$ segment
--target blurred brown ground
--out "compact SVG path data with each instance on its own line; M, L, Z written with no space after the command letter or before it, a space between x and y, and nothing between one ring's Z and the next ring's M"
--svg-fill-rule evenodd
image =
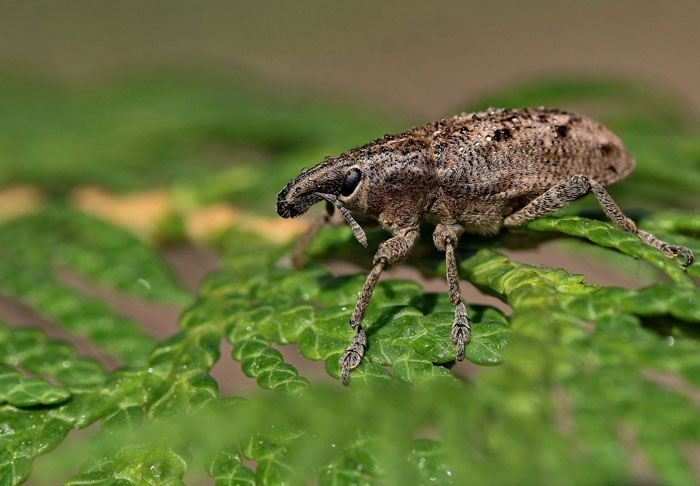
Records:
M401 1L306 2L156 1L40 0L23 2L0 0L0 68L81 84L140 71L164 68L195 69L267 80L271 86L293 89L373 107L420 122L447 115L474 97L547 74L618 76L656 82L686 99L690 111L700 112L700 4L697 0L657 1L638 0L573 2L551 1ZM586 273L592 283L638 286L640 281L613 274L605 266L563 254L548 244L535 250L510 253L520 261L564 268L575 273ZM67 281L88 294L111 301L120 312L139 318L156 337L176 332L176 312L94 288L69 276ZM163 252L184 283L194 290L200 278L217 265L213 252L195 247L177 247ZM222 357L213 372L225 393L235 393L253 385L222 348ZM53 326L5 298L0 300L0 316L13 324ZM309 363L287 348L284 355L306 375L321 379L326 376L320 363ZM464 283L465 297L471 303L495 303ZM441 291L447 287L441 280L421 281L428 290ZM393 271L392 276L418 278L416 272L400 268ZM336 263L331 268L338 273L358 270Z
M370 1L335 2L323 1L172 1L38 0L21 2L4 0L0 2L0 68L12 67L75 81L93 80L156 67L200 67L224 73L248 72L253 77L263 76L282 86L293 86L309 92L349 97L361 104L369 102L427 120L439 117L475 96L546 74L614 75L657 82L687 99L694 110L700 109L700 4L697 0L541 1Z

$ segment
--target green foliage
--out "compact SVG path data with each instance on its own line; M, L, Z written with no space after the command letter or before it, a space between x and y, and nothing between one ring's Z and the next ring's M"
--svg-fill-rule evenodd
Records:
M558 218L542 218L527 224L528 228L540 231L556 231L585 238L601 246L614 248L627 255L646 260L663 271L674 281L680 284L692 286L693 282L687 275L699 276L697 268L692 265L687 271L683 271L676 261L670 260L658 251L644 244L634 235L615 229L609 224L573 216ZM687 243L687 247L696 254L700 250L695 239L682 237L676 234L660 232L661 237L668 237L676 244ZM686 224L691 225L700 218L692 215L685 215ZM648 227L643 224L642 228Z
M319 263L332 257L368 265L371 254L354 243L348 228L327 230L314 242L306 270L288 268L289 248L232 227L213 242L223 266L202 283L195 299L179 286L159 252L123 230L72 209L63 201L51 199L41 211L2 223L0 234L0 290L117 359L120 366L113 370L79 354L70 343L49 339L38 329L0 325L0 484L19 485L28 479L34 459L55 449L71 431L100 423L92 440L66 443L40 463L32 480L50 485L71 474L65 485L181 485L207 475L219 485L288 484L586 484L644 482L691 484L694 479L687 447L700 443L697 394L700 383L700 294L697 265L684 272L677 263L606 222L572 215L535 220L519 231L529 238L567 235L580 248L594 245L616 262L641 260L660 271L647 287L636 289L593 285L565 270L521 264L497 251L507 237L464 239L458 251L460 276L505 303L506 313L489 305L468 305L473 337L465 352L469 364L455 366L455 348L448 338L454 311L446 294L426 292L414 281L385 279L379 283L365 319L369 345L363 363L352 373L349 388L315 383L285 361L279 346L294 345L305 359L322 362L331 378L339 378L338 359L353 334L347 323L365 276L335 276ZM0 145L13 159L0 161L5 182L35 182L49 194L63 195L77 184L94 183L125 191L167 183L182 204L230 200L271 210L275 192L303 166L391 129L362 115L304 99L268 97L254 91L203 80L175 81L153 76L80 93L2 80L14 101L7 108L18 123L4 122ZM692 123L644 88L604 82L556 83L504 93L495 104L571 104L614 99L609 119L639 158L638 175L619 185L623 203L692 205L697 202L699 139ZM159 342L104 302L86 297L60 277L66 269L96 284L143 299L184 307L176 333ZM637 217L638 226L700 253L698 214L665 210ZM261 390L244 398L222 397L210 370L219 360L222 340L233 345L232 357ZM415 262L427 276L444 276L443 257L430 248L429 238L417 249ZM223 141L235 148L256 149L228 168L208 151ZM27 135L31 119L39 143L32 145ZM371 247L384 235L368 232ZM672 174L663 169L669 161L678 162Z
M70 393L64 389L60 388L56 388L46 381L40 378L26 378L18 371L14 369L5 367L0 367L0 403L7 403L16 407L29 407L37 405L52 405L64 402L70 398Z
M56 266L64 266L97 282L134 295L159 301L182 304L188 300L186 293L177 286L170 271L153 250L147 247L125 231L73 210L59 206L38 213L12 220L0 226L0 289L7 294L15 296L75 334L87 337L100 348L117 356L129 363L143 362L155 340L145 335L139 323L117 314L101 301L88 299L59 280L56 274Z
M370 117L349 106L337 107L282 90L253 88L251 83L225 81L203 76L172 76L165 73L130 77L92 89L69 89L5 76L0 78L0 89L3 94L3 115L0 119L0 183L37 183L53 194L63 195L76 185L92 184L123 191L171 184L184 203L213 201L234 197L254 210L272 212L273 208L263 196L278 191L290 172L296 172L329 154L341 151L400 127L375 115Z
M101 365L93 360L78 356L75 350L67 343L47 339L45 335L41 330L30 328L12 328L0 322L0 362L12 366L20 366L30 372L38 375L54 377L58 382L68 385L93 384L103 383L106 373Z

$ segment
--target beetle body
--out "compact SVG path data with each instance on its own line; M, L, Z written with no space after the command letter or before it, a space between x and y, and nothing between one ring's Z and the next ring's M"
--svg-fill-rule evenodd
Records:
M504 218L519 209L551 187L577 174L583 174L606 186L627 176L634 167L634 161L616 136L593 119L557 110L531 109L503 109L457 116L441 120L395 135L389 135L326 161L296 178L280 193L282 208L287 195L294 196L294 189L309 189L332 192L340 187L345 172L353 167L360 168L362 179L352 194L337 197L347 208L376 218L388 229L419 219L460 224L465 231L493 235L502 227Z
M493 233L498 231L504 218L521 208L549 188L577 174L584 174L605 185L615 182L630 173L635 164L618 138L608 130L589 118L553 110L499 110L456 117L428 125L419 130L427 135L436 172L440 196L432 206L433 219L443 221L453 218L470 232Z
M449 295L456 311L450 337L456 345L456 360L462 359L470 334L466 308L461 300L455 250L461 233L495 234L504 226L513 227L549 214L592 191L606 214L620 229L635 234L646 244L658 249L667 257L683 256L685 268L693 262L693 254L687 248L667 244L649 233L637 229L635 223L625 216L603 188L627 176L634 168L634 161L621 142L613 133L595 121L582 115L547 109L494 109L484 112L460 115L424 125L396 135L389 135L335 157L331 157L293 179L278 195L277 210L282 217L294 217L304 213L314 203L324 200L335 205L351 226L358 240L366 245L365 235L349 211L377 219L393 236L379 245L372 268L349 321L356 334L340 361L343 381L348 381L350 370L360 364L367 341L361 324L374 287L384 269L408 255L417 239L420 220L426 220L437 225L432 239L439 250L445 252ZM303 261L303 253L317 230L331 219L326 214L310 230L297 247L295 262Z

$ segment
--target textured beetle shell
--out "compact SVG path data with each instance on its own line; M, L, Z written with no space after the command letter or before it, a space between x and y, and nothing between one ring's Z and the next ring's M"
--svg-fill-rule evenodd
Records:
M634 162L618 138L599 123L582 115L547 109L498 109L446 118L396 135L389 135L326 160L296 177L278 194L278 213L285 217L299 216L320 199L315 192L332 193L348 209L376 218L391 231L416 227L421 219L460 226L467 232L494 234L502 227L504 218L521 208L548 189L578 174L587 176L605 186L626 177L634 167ZM362 178L356 190L348 196L338 196L345 176L353 167L362 170Z
M420 208L421 217L437 222L461 224L466 231L490 234L499 231L504 218L553 186L577 174L587 175L604 186L626 177L634 169L634 162L621 142L614 134L597 122L587 117L558 110L534 109L500 109L447 118L395 135L389 135L347 153L360 162L367 179L359 198L357 210L380 216L389 227L401 223L401 215Z

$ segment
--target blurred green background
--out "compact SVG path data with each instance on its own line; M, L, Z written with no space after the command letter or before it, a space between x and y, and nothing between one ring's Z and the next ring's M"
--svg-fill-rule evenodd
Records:
M0 22L0 57L5 65L56 76L75 83L122 76L125 72L162 67L198 67L230 74L243 72L284 87L295 86L317 97L325 93L354 102L364 102L423 120L441 117L469 99L546 73L586 75L606 74L656 82L685 98L691 111L700 107L697 23L700 7L692 0L662 2L624 0L612 2L596 0L590 2L546 1L524 2L506 1L358 1L354 2L214 1L64 1L41 0L28 2L3 1Z
M346 317L331 317L309 304L310 295L326 306L351 303L372 255L348 242L347 228L327 232L311 250L323 265L296 273L276 265L306 223L283 221L275 215L275 194L303 168L383 135L460 112L497 107L546 106L579 111L602 121L620 136L638 162L635 173L609 190L625 212L653 231L698 250L700 188L700 2L694 1L411 1L245 1L0 1L0 320L0 363L66 387L58 391L42 381L41 400L0 396L0 421L15 427L0 443L0 479L19 485L31 471L32 460L59 444L69 432L105 418L103 432L146 415L150 419L171 408L190 411L213 397L246 394L257 384L266 389L304 390L308 383L334 383L336 354L347 340ZM475 284L463 283L466 302L476 305L476 323L484 325L471 364L452 366L445 342L432 334L423 355L400 332L418 325L435 333L449 312L439 259L426 238L410 265L390 272L388 278L409 277L421 284L387 279L378 290L377 308L402 307L395 315L380 317L372 358L357 371L360 382L377 376L414 384L451 371L469 386L441 391L457 400L474 388L482 394L465 412L472 420L444 434L455 447L452 459L469 452L461 472L476 466L493 484L530 474L541 481L568 478L565 461L577 459L579 481L621 478L636 484L700 482L700 434L693 424L700 376L697 360L697 265L683 275L675 264L599 225L565 219L557 230L583 238L553 241L551 235L511 241L509 235L463 242L461 274ZM151 457L138 451L131 459L88 466L71 485L138 477L129 464L150 465ZM324 485L382 478L381 464L366 477L355 468L368 462L360 440ZM242 455L259 463L257 482L273 484L289 458L267 444ZM577 436L592 456L581 456L549 414L563 399L566 419L585 432ZM449 485L436 444L426 439L410 452L417 463L426 459ZM288 406L309 429L332 429L332 417L318 424L303 401ZM284 371L280 382L261 380L252 359L266 358ZM416 402L415 425L423 425L434 396L398 390ZM382 400L380 389L373 418L390 420L401 401ZM570 274L517 263L549 266L586 274L587 283L628 287L594 289ZM590 196L567 211L601 217L598 206ZM503 366L488 372L480 365L500 362L503 348L524 368ZM222 470L253 481L232 453ZM544 297L535 305L518 284L532 280ZM597 372L581 382L571 368L595 362ZM353 430L361 407L348 413L338 430ZM384 457L399 475L403 463L389 451ZM605 420L608 415L626 426L616 436ZM487 253L473 254L476 248L497 248L513 260ZM320 390L319 403L333 403L340 397ZM304 329L308 339L301 352L293 345ZM183 477L184 472L163 466L163 476ZM379 231L368 232L373 248L385 235ZM255 325L251 336L240 330L246 318ZM530 229L546 231L558 223L546 221ZM458 410L440 401L445 418ZM667 441L678 446L671 453L657 445ZM322 456L320 441L307 453ZM158 377L144 378L144 370L154 368ZM655 379L640 378L652 365ZM472 451L460 436L476 441ZM526 325L542 318L541 329ZM516 338L506 347L513 324Z
M248 195L271 193L303 167L383 134L468 109L483 108L488 104L545 105L579 110L603 120L619 131L624 120L642 113L649 126L641 139L679 128L678 120L695 120L700 106L697 24L700 8L697 2L597 1L582 4L574 2L280 2L149 2L36 1L1 3L0 27L0 89L2 108L0 140L0 185L35 181L51 194L66 195L73 186L93 183L121 191L203 180L195 196L185 191L186 201L224 199L239 191L236 202L271 215L270 206ZM683 171L673 154L661 154L671 167L656 176L685 182L683 193L694 191L698 180ZM622 135L645 172L646 160L633 135ZM259 177L265 164L285 158L285 169ZM584 86L591 79L603 82L604 86ZM639 191L657 191L649 181ZM559 86L538 83L554 77ZM686 195L673 191L681 203ZM271 191L258 190L265 183Z

